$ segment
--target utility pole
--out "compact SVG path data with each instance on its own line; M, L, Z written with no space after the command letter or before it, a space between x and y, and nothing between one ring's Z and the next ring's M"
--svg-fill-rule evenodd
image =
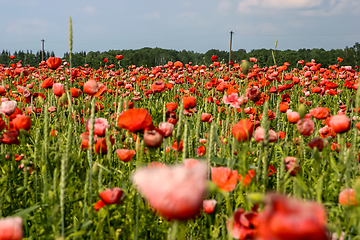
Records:
M42 41L42 61L44 61L44 44L45 40L44 39L40 40Z
M229 64L231 60L232 43L232 36L234 32L232 31L230 31L230 44L229 59Z

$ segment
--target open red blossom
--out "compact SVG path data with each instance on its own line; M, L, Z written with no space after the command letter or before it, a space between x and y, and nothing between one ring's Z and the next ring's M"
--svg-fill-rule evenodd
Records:
M117 150L116 151L117 155L120 160L124 162L128 162L132 159L135 154L135 151L133 150L123 149L119 149Z
M107 189L99 194L99 195L101 199L104 203L109 205L110 204L116 204L120 205L121 202L120 201L124 193L121 188L117 187L113 188Z
M184 110L185 109L187 109L196 107L196 98L191 96L192 97L183 97Z
M118 119L118 127L121 128L128 130L135 133L137 132L141 132L148 128L149 128L153 125L152 121L152 117L146 109L139 108L141 109L135 108L134 109L130 109L123 112Z
M166 104L166 108L167 110L165 111L173 112L171 111L176 111L177 107L178 109L178 104L174 102L171 102Z
M211 170L211 178L214 183L221 189L227 192L229 192L235 189L237 182L238 177L238 173L237 170L233 170L233 172L230 168L224 167L212 167Z
M230 218L227 222L227 228L233 238L243 240L248 240L253 239L257 236L259 221L259 214L256 212L245 212L244 209L238 208L240 209L235 210L233 217Z
M326 214L324 209L319 203L307 201L306 202L280 195L274 194L266 196L266 207L259 218L258 237L264 240L271 240L275 239L280 240L327 240L328 238L326 223Z
M317 107L310 110L311 117L312 116L317 119L325 119L330 116L330 110L328 108L324 107Z
M46 62L47 66L52 69L56 69L60 66L62 62L60 58L58 57L49 57Z
M7 131L9 132L4 132L2 133L2 137L0 137L0 140L3 144L12 145L12 144L19 145L20 143L18 139L19 133L16 131Z
M330 119L329 124L331 128L336 132L334 133L343 133L349 131L351 127L351 122L350 118L345 115L334 115L336 116L331 116Z
M239 142L246 141L250 140L252 136L254 128L254 123L252 122L248 119L243 119L233 126L232 132L235 139L239 141Z

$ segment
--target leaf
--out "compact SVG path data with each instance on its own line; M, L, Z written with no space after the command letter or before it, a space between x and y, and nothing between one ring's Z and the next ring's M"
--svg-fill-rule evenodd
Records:
M316 194L317 202L320 203L322 202L322 198L323 182L323 176L321 176L318 180L318 182L316 188Z
M18 212L11 216L14 217L18 217L16 216L22 217L23 217L23 216L28 214L36 209L40 208L42 206L46 206L44 205L35 205L26 209L24 209ZM47 204L46 205L47 207Z

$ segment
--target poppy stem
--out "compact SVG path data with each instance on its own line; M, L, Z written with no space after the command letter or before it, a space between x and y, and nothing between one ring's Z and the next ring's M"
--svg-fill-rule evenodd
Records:
M176 219L172 224L169 234L168 240L175 240L176 238L178 229L179 223Z

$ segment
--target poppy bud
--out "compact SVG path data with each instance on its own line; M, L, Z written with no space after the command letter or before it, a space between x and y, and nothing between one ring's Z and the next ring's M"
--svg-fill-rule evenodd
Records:
M250 65L248 61L246 60L244 60L241 65L242 66L242 70L243 74L247 75L248 73L248 72Z
M149 130L145 130L144 135L144 142L148 147L152 147L155 148L160 147L163 141L163 137L161 133L160 132L159 134L160 130L152 129L153 130L147 129Z
M291 172L289 174L292 176L296 176L296 174L301 172L301 168L299 164L299 160L297 158L293 157L286 157L284 160L286 170Z
M305 117L306 112L306 108L304 104L301 104L298 109L298 114L299 112L300 116L301 119Z

